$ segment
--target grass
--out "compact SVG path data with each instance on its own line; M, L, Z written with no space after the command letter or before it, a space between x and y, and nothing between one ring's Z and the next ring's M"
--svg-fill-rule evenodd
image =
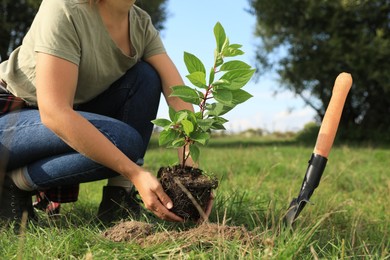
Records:
M169 241L144 248L134 243L116 243L103 238L100 233L106 229L98 223L95 216L101 196L101 190L105 182L101 181L81 185L79 202L63 205L62 216L59 220L48 220L42 213L40 226L30 225L23 235L16 236L10 228L0 227L0 259L390 259L390 241L389 237L390 209L389 197L390 191L390 178L388 166L390 162L390 149L365 146L336 146L332 151L320 185L314 193L311 199L314 204L306 206L297 220L294 231L281 229L282 217L292 198L297 196L302 182L313 147L300 145L292 141L268 140L258 138L226 137L215 138L209 147L202 149L200 168L220 178L220 185L216 192L216 202L209 221L216 223L237 226L243 225L249 230L253 230L261 239L262 243L248 246L239 240L227 241L222 234L218 241L189 245L184 241ZM146 168L155 173L160 166L176 163L176 151L158 148L154 139L146 156ZM144 220L158 223L159 229L167 231L188 228L187 225L165 223L147 215Z

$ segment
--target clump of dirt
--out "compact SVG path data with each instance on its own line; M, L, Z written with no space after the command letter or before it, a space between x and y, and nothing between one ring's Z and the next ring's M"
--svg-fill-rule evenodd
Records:
M218 179L205 175L202 170L187 166L183 167L180 165L176 165L172 167L161 167L159 170L157 175L164 190L173 202L174 207L170 210L175 214L187 220L191 220L195 221L199 220L201 216L200 212L206 208L209 201L212 190L217 188L218 184Z
M153 225L147 223L135 221L125 221L127 222L122 222L103 232L103 236L115 242L122 242L143 239L148 236L153 234Z
M115 242L134 242L143 247L145 247L159 243L183 241L184 245L212 245L217 242L226 241L239 241L243 244L248 245L252 245L261 244L262 242L258 234L254 231L248 231L244 226L233 226L221 225L209 223L205 223L194 228L182 231L163 231L157 232L153 225L135 221L125 221L127 222L122 222L102 233L104 237Z

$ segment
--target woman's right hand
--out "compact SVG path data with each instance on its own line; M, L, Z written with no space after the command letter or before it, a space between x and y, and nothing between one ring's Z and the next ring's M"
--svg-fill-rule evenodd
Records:
M170 211L173 206L172 201L164 191L160 183L156 177L149 172L143 170L134 175L131 180L137 189L143 201L146 208L152 212L161 219L174 222L182 222L185 220Z

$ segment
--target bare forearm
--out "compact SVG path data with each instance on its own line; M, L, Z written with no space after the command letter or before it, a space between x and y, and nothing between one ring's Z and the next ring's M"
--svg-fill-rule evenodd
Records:
M69 109L64 111L58 112L52 115L43 115L42 117L44 124L74 149L80 153L97 162L131 179L131 175L139 170L140 167L135 164L114 145L94 126L87 120L75 111Z

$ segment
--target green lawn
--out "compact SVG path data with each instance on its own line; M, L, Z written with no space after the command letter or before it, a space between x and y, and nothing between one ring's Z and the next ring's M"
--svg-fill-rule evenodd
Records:
M101 188L106 182L102 181L82 185L78 203L63 205L62 216L58 221L46 220L42 214L41 226L29 226L24 235L16 237L11 229L0 228L0 259L168 259L342 259L390 259L390 226L390 169L390 149L352 146L336 146L332 151L320 185L311 198L313 204L305 207L297 221L293 232L282 228L281 219L292 198L297 196L302 182L313 147L300 145L290 141L276 141L260 139L248 139L241 137L215 138L209 147L202 149L200 167L207 172L216 175L220 180L220 185L216 192L216 201L209 221L220 225L245 226L247 230L255 232L262 242L250 244L244 243L240 240L224 239L223 233L217 241L201 241L190 246L185 240L164 242L142 247L133 242L113 242L102 237L100 233L106 229L98 224L95 216L101 196ZM160 166L176 163L176 151L157 147L154 139L147 154L145 167L156 173ZM170 224L145 216L144 221L156 223L159 230L166 232L191 228L192 225Z

